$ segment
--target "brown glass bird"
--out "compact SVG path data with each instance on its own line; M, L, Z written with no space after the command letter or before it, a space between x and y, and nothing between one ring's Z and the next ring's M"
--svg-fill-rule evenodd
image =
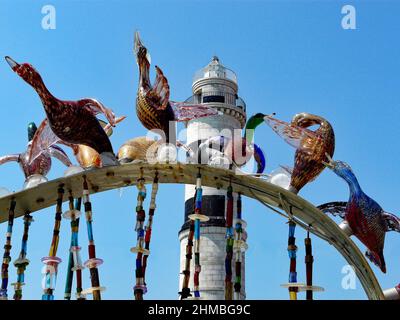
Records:
M134 51L139 69L139 83L136 101L136 109L137 115L143 126L149 130L153 130L160 134L167 143L175 143L175 125L169 125L176 121L185 122L197 118L217 115L219 111L202 105L187 104L180 102L174 102L169 100L170 90L167 79L159 67L155 66L156 70L156 80L152 86L149 79L150 65L150 58L147 49L143 44L139 36L139 32L135 32Z
M84 144L96 150L100 155L102 159L103 165L113 165L117 164L111 143L96 117L97 114L102 113L106 116L111 125L115 127L115 116L112 110L107 108L97 100L89 98L73 101L61 100L52 95L45 85L43 79L35 68L31 65L27 63L19 64L11 58L6 55L5 59L12 69L15 72L26 82L33 87L41 99L48 120L47 125L54 133L53 137L58 138L52 141L47 139L48 143L47 147L58 142L58 139L73 144ZM41 148L32 148L30 157L33 161L39 154Z
M314 180L325 168L324 162L328 161L325 153L332 157L334 153L335 145L335 137L333 128L327 120L319 116L303 112L295 115L290 123L283 122L270 116L265 116L264 120L271 128L289 144L296 148L294 163L294 167L291 171L291 180L289 190L297 194L306 184ZM320 126L314 131L307 129L315 125Z

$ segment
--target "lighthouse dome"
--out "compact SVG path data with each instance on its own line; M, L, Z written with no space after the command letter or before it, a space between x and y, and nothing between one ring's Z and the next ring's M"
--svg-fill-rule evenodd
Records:
M194 76L193 82L195 82L201 79L208 78L217 78L229 80L237 84L237 78L235 72L221 64L218 57L217 56L213 56L213 57L209 64L203 68L197 71Z

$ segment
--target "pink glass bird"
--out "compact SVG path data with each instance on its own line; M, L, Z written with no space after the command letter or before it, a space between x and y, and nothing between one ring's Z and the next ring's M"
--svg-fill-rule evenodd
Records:
M110 141L97 119L96 114L103 113L106 117L111 125L115 127L115 116L112 110L107 108L97 100L88 98L75 101L66 101L58 99L52 95L45 85L39 73L28 63L19 64L8 56L4 57L14 72L15 72L26 82L32 86L38 94L41 100L47 116L49 126L54 133L52 140L46 139L47 146L51 146L62 140L68 143L86 145L97 151L100 155L103 165L112 165L117 164L116 158ZM31 148L30 158L34 160L39 155L41 148Z
M61 148L56 145L52 145L44 149L38 148L38 144L43 146L42 140L47 138L43 131L43 123L47 121L47 118L37 130L35 123L30 123L28 126L28 136L29 142L27 146L27 150L24 153L7 155L0 157L0 165L11 161L15 161L19 163L27 182L27 180L34 175L39 175L45 177L48 173L50 171L52 162L51 157L54 157L61 161L65 166L71 166L72 164L67 155ZM38 156L32 161L30 154L32 148L37 148L39 151Z

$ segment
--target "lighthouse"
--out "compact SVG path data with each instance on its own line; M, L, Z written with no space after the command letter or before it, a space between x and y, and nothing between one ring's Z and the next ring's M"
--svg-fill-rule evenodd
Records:
M221 64L218 57L214 56L209 64L195 73L192 85L192 96L185 102L203 105L217 109L220 114L210 117L200 118L192 120L187 123L187 145L193 149L209 138L223 134L230 133L230 137L234 135L233 131L243 129L246 122L246 106L244 102L238 95L238 86L236 74ZM209 220L201 223L201 240L200 245L201 259L200 292L202 299L219 300L225 299L225 277L226 233L225 217L226 209L226 191L208 187L203 187L202 208L202 214L207 215ZM185 185L185 203L184 222L179 233L180 249L180 270L185 270L186 252L186 247L188 239L190 221L188 217L193 213L193 199L195 192L195 185ZM242 253L242 283L240 295L240 299L245 299L245 257ZM190 288L193 288L193 278L194 262L192 258L191 272ZM236 203L237 195L234 193L234 218L236 215ZM183 275L181 274L179 281L180 292L182 288ZM232 270L233 278L236 270Z

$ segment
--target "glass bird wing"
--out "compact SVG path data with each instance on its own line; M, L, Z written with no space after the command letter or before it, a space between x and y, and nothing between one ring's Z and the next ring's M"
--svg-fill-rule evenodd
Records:
M102 125L104 130L109 137L111 136L113 132L112 127L110 123L106 123L103 121L99 120L101 124ZM117 124L126 119L126 116L120 116L122 117L117 117L115 120L115 124Z
M18 161L19 159L19 154L10 154L12 155L8 155L2 156L0 158L0 165L4 164L5 163L13 161Z
M48 152L49 148L54 145L61 141L54 133L50 127L49 123L47 117L41 124L37 130L31 142L29 153L29 165L39 156L44 152Z
M173 110L175 117L175 121L183 122L195 119L204 117L213 116L220 114L217 110L204 105L196 104L188 104L181 102L177 102L169 101L170 104Z
M160 68L156 66L156 78L154 83L151 89L147 91L146 96L152 106L155 106L157 110L164 110L167 108L169 100L170 92L169 84L167 79Z
M99 101L95 99L91 98L86 98L79 101L79 104L94 116L98 115L99 114L104 114L111 126L115 126L116 122L116 118L114 113L112 109L108 108L105 106Z
M63 163L64 165L68 167L72 165L72 164L68 156L64 151L63 149L56 145L53 145L48 148L48 150L49 154L53 157L57 159Z
M321 143L321 137L317 134L311 130L294 125L274 118L270 116L265 116L264 120L268 126L269 126L281 137L290 145L295 148L303 151L307 153L312 154L317 146Z
M328 214L328 213L336 217L337 216L341 217L343 220L345 217L345 213L347 205L347 202L342 202L336 201L338 202L331 202L327 203L317 206L317 208L323 212L323 213Z
M385 220L387 224L387 231L393 231L400 232L400 220L396 215L389 213L385 212L384 215Z

